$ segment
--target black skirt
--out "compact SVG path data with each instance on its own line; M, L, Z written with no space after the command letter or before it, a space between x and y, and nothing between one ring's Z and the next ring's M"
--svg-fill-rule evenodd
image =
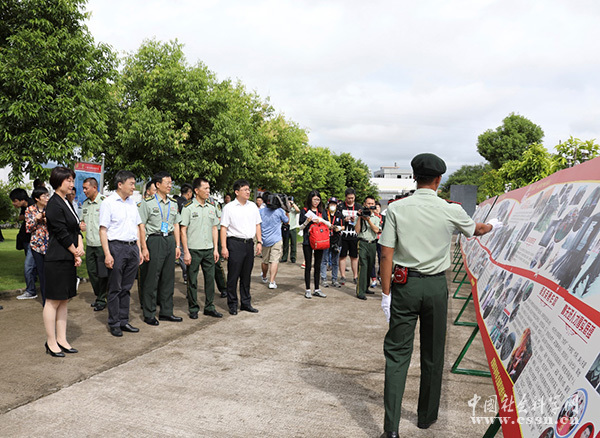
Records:
M46 299L59 300L66 300L76 296L77 292L76 290L77 272L73 261L48 261L46 260L44 265L45 269L46 282Z

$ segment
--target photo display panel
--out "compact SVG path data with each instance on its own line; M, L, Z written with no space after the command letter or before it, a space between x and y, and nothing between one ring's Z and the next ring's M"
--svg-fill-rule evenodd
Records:
M540 438L600 438L600 430L600 256L600 157L564 170L535 183L481 203L473 217L477 223L497 217L505 226L485 236L459 239L464 262L471 283L477 318L498 400L499 414L505 436L518 436Z

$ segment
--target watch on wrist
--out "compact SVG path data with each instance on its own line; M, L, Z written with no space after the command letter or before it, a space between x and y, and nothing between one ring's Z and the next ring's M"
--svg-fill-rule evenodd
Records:
M257 241L257 245L258 244L262 245L262 241Z

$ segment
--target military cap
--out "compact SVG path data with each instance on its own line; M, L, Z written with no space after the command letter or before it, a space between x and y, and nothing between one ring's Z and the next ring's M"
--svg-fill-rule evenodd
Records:
M423 176L439 176L445 173L447 169L445 162L439 157L433 154L429 153L423 153L414 157L411 162L411 166L413 170L414 175Z

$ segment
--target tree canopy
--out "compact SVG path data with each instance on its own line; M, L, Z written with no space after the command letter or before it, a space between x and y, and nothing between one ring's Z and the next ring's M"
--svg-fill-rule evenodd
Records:
M369 195L378 198L378 189L370 180L371 174L370 170L366 164L360 159L355 159L350 153L343 153L335 156L336 161L343 171L345 176L345 182L344 187L351 187L355 189L357 202L358 201L362 203L366 196ZM344 197L343 188L337 195L338 197L342 198Z
M130 170L143 182L162 169L170 172L176 183L190 182L196 176L205 176L216 191L229 192L235 179L246 178L254 187L302 198L312 189L320 190L324 196L342 196L346 186L354 186L359 197L378 193L370 183L368 166L348 154L335 155L327 148L309 146L307 132L275 111L267 99L247 90L240 81L221 80L201 62L190 65L185 58L182 44L177 41L161 42L154 39L145 40L137 50L120 58L107 46L95 43L83 21L85 0L44 1L40 0L6 0L0 12L0 166L12 166L11 181L16 184L26 174L47 179L48 170L43 166L50 162L70 166L78 159L98 160L104 153L107 182L120 169Z
M95 44L83 21L85 15L81 10L84 0L69 0L49 2L44 0L5 0L0 11L0 167L10 165L12 169L10 177L13 182L21 181L23 173L28 173L33 177L45 177L47 172L42 166L49 161L70 165L79 156L89 156L89 150L100 148L107 139L109 84L115 73L115 57L108 46Z
M595 139L583 141L572 136L566 141L555 146L556 154L550 152L542 145L543 132L541 128L522 116L512 113L503 120L503 124L495 130L487 130L478 137L478 150L481 155L488 159L489 163L477 165L465 165L449 176L442 188L442 196L449 198L450 186L454 184L478 185L478 203L489 197L503 193L508 183L513 190L530 184L546 177L557 171L599 156L600 148Z
M540 143L545 135L542 128L532 122L525 117L512 113L504 119L502 125L498 127L494 130L490 129L486 131L478 137L477 145L477 149L480 155L486 159L494 169L498 169L507 161L519 159L528 147L533 144Z
M441 190L440 195L446 199L450 199L450 189L452 185L471 185L480 186L482 177L492 169L488 163L483 164L471 165L462 165L459 169L452 173L440 188ZM478 189L477 198L477 202L481 202L487 198L484 192Z

